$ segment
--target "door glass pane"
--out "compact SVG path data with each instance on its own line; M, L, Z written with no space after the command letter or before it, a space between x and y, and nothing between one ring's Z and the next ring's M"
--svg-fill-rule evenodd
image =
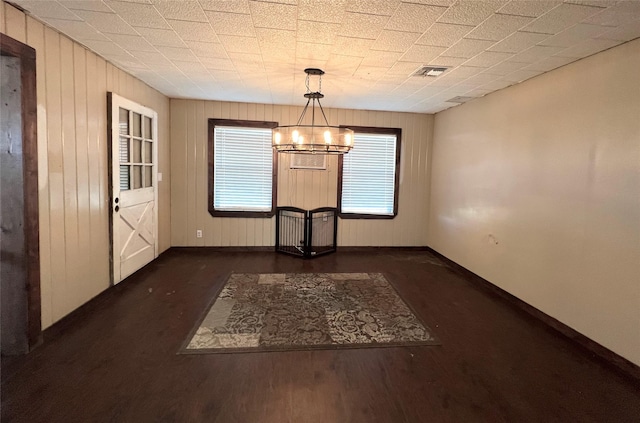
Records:
M151 126L151 118L146 116L144 116L144 138L148 139L152 139L153 137Z
M142 142L141 140L133 139L133 155L132 162L135 163L142 163L142 156L141 158L142 150Z
M145 178L145 182L144 186L147 187L151 187L153 186L152 175L152 171L153 167L151 166L145 166L144 168Z
M129 190L130 184L129 166L125 165L121 165L120 168L120 190Z
M142 167L144 166L136 165L132 167L132 180L133 184L132 185L132 189L137 189L142 188Z
M152 143L150 142L144 142L144 163L152 163Z
M133 135L139 137L143 136L142 135L141 130L141 123L142 125L141 119L141 115L137 113L133 113L133 120L132 124L133 128Z
M125 135L129 134L129 111L125 109L121 108L119 108L119 133L121 134L125 134Z
M119 148L120 150L119 155L119 159L121 163L125 163L129 162L129 139L126 137L120 137L119 140Z

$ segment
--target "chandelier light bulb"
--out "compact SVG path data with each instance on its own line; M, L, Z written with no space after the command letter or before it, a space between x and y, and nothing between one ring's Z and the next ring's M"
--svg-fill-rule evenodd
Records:
M351 144L351 134L346 133L344 138L345 140L345 145L350 146Z
M293 143L298 143L299 138L299 134L298 130L294 130L292 133L292 139Z
M280 144L281 140L281 134L280 132L276 132L275 135L275 142L276 144Z
M332 140L331 134L328 130L324 132L324 139L326 144L331 144Z

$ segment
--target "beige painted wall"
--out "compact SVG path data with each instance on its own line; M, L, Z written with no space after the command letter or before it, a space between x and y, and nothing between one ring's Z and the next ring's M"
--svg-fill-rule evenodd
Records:
M109 287L109 201L107 171L106 116L106 92L111 91L156 110L158 114L159 150L159 171L163 173L164 181L159 183L159 236L160 252L170 247L170 215L169 101L166 97L83 47L2 1L0 5L0 32L29 45L36 50L37 58L39 205L42 309L42 325L46 328L99 293Z
M428 238L431 247L502 288L633 362L640 365L640 100L640 40L636 40L474 101L436 115L432 161L431 202Z
M239 103L171 99L171 151L172 179L171 242L175 246L274 246L275 219L212 218L207 209L207 118L215 118L275 121L281 124L294 124L300 115L302 107ZM334 109L325 109L330 124L349 124L361 126L402 127L402 150L398 217L392 220L339 220L338 246L426 246L426 217L428 208L428 156L433 124L433 115ZM280 154L278 173L278 204L309 208L337 205L337 157L329 157L327 171L289 170L289 155ZM196 238L196 229L203 229L203 238Z

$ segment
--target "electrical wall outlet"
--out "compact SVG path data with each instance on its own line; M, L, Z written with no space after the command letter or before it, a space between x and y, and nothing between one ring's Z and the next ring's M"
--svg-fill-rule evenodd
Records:
M202 230L198 229L196 232L196 236L197 238L201 238L203 237L203 233Z

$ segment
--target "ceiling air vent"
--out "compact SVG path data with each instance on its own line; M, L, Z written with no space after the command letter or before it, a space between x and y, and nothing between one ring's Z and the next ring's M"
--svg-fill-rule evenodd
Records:
M423 66L413 73L412 76L427 77L436 77L440 75L445 72L448 68L446 67L427 66Z
M475 98L476 97L462 96L457 96L445 101L455 103L464 103L471 100Z

